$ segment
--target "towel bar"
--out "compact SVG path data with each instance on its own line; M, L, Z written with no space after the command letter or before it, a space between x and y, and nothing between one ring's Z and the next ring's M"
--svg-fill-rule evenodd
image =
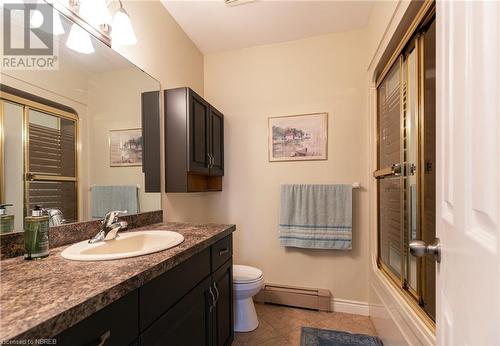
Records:
M96 187L96 184L93 184L89 186L89 191L91 191L92 190L95 185ZM140 188L142 187L138 184L136 185L138 190L142 189Z

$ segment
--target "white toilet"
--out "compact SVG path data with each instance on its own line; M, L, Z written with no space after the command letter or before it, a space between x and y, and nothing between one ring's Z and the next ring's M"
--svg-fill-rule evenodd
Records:
M256 329L259 323L252 298L254 296L260 291L264 283L262 271L253 267L242 265L233 265L233 281L234 303L234 331L239 332L248 332Z

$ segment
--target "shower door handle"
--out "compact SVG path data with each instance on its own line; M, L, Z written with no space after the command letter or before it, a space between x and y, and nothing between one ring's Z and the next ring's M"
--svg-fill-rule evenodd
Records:
M411 255L415 257L422 257L427 254L434 256L437 263L440 263L441 257L441 247L439 238L437 238L433 244L427 245L424 241L420 240L414 240L409 243L409 247Z
M402 172L402 165L399 163L395 163L397 164L393 164L389 167L377 170L373 172L373 176L378 179L387 178L385 177L394 176L400 176Z

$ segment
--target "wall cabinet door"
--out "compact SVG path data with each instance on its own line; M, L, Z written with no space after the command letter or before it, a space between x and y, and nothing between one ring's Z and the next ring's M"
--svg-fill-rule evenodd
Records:
M208 175L210 170L209 167L210 162L209 159L209 134L210 136L209 130L210 108L209 104L191 90L188 97L189 107L189 132L188 141L189 145L188 152L188 172Z
M146 192L160 192L161 169L160 164L160 106L159 91L143 92L141 98L142 127L143 145L143 155L142 166L145 177L144 190Z
M213 317L215 322L214 331L214 346L228 346L232 344L234 336L233 327L233 295L232 264L232 260L229 260L212 274L213 284L216 296L216 304L214 310Z
M224 176L224 121L222 113L221 113L214 108L210 108L210 152L212 160L210 168L210 175L217 176Z

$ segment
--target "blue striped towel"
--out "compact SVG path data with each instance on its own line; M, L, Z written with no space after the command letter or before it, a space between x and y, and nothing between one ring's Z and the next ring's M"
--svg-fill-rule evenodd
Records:
M352 184L336 184L334 185L281 185L281 202L279 235L281 246L320 249L332 249L347 250L352 249Z
M104 217L107 212L115 210L127 210L128 214L136 214L140 212L139 204L138 187L136 186L92 186L92 209L91 211L93 219L99 219Z

